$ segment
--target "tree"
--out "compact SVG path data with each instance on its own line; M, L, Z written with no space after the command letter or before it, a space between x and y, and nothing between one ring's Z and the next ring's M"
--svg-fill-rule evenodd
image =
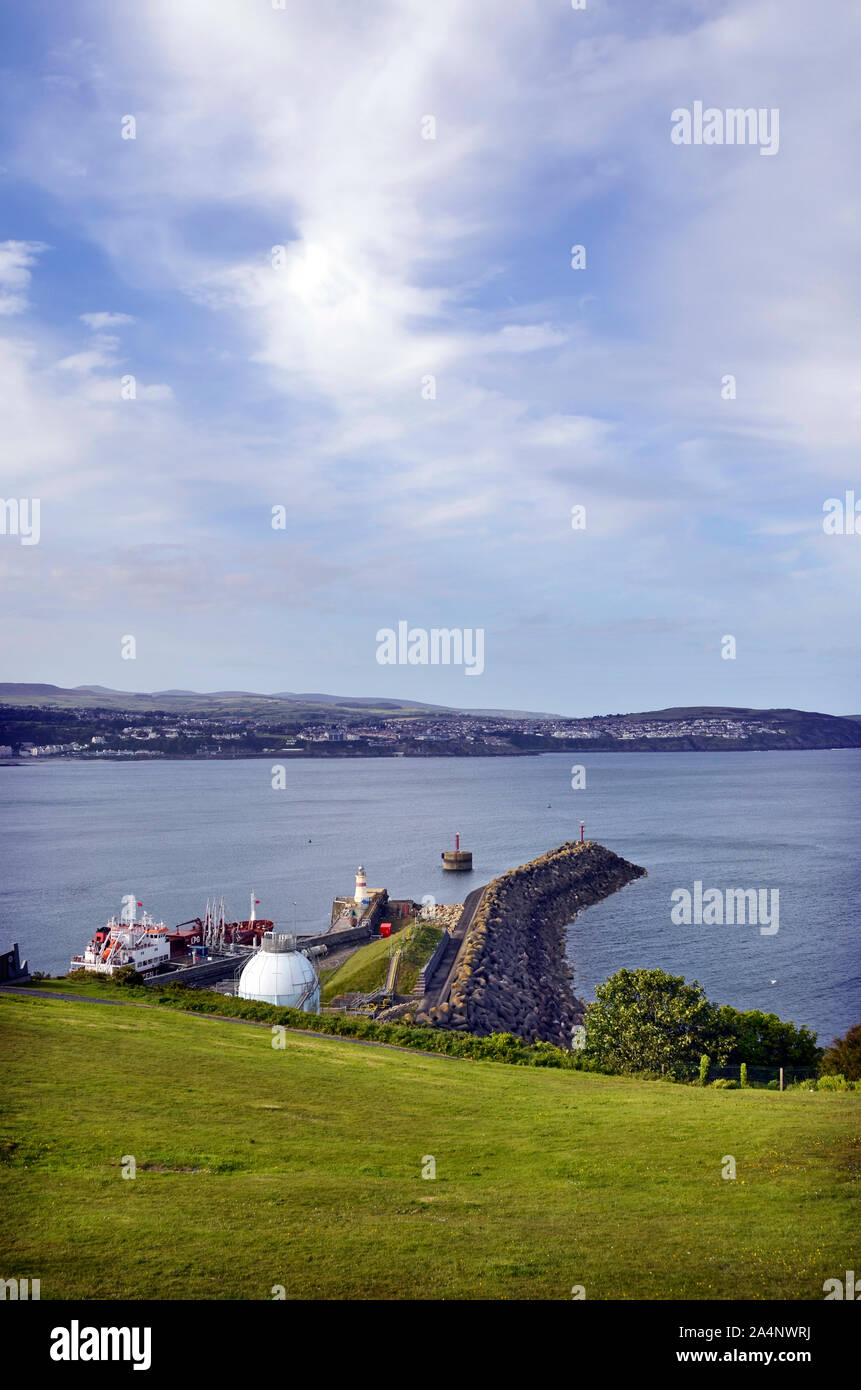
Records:
M733 1063L742 1062L758 1066L784 1066L813 1067L817 1065L822 1054L817 1045L817 1036L804 1025L798 1028L791 1022L784 1022L777 1015L756 1010L740 1011L726 1004L717 1010L718 1023L725 1041L729 1043L728 1060Z
M849 1080L861 1080L861 1022L850 1028L844 1037L833 1039L831 1047L826 1049L822 1058L821 1071L825 1074L842 1074Z
M726 1059L729 1042L718 1025L717 1010L707 1000L697 980L689 984L681 977L672 976L658 969L622 969L596 989L596 1000L587 1010L585 1052L600 1063L622 1071L650 1070L681 1078L697 1075L700 1056L707 1052L720 1066Z

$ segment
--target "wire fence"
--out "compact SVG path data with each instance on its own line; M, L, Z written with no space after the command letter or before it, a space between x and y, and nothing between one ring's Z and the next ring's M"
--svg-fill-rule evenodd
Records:
M747 1063L747 1085L752 1086L768 1086L772 1084L780 1086L780 1066L760 1066ZM816 1067L801 1067L785 1065L783 1069L783 1083L785 1087L797 1082L815 1079L818 1074ZM736 1063L720 1067L710 1066L708 1073L708 1082L720 1079L741 1082L741 1064Z

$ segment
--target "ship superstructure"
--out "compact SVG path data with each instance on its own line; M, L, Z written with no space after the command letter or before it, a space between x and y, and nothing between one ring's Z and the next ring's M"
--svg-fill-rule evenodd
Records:
M103 929L96 932L83 953L73 956L69 971L83 970L111 976L124 966L131 966L142 975L150 974L171 959L167 928L163 922L157 922L145 911L137 921L134 904L124 910L120 918L112 917Z

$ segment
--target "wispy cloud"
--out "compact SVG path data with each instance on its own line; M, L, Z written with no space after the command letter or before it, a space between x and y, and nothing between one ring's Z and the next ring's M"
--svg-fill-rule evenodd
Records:
M85 313L78 316L92 331L101 331L105 329L135 323L134 317L124 313L102 311Z
M31 269L40 253L49 248L41 242L8 240L0 244L0 315L11 315L21 313L28 308L28 294L31 278Z

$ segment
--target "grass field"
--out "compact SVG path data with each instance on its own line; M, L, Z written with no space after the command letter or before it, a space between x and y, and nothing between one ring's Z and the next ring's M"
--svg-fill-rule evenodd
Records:
M858 1096L820 1093L720 1092L660 1083L429 1057L288 1033L284 1050L273 1049L269 1029L148 1010L0 996L2 1275L40 1277L43 1298L268 1298L279 1283L291 1298L569 1298L572 1285L584 1285L587 1298L822 1298L822 1281L853 1267L851 1205L859 1173ZM721 1179L723 1157L735 1156L737 1180ZM136 1179L121 1178L123 1156L136 1158ZM427 1155L436 1159L436 1180L420 1176Z
M417 931L407 940L408 927L390 938L373 941L357 950L339 967L330 973L321 972L323 1001L327 1002L341 994L355 992L369 992L383 985L386 979L391 950L403 948L396 989L398 993L409 994L416 983L420 967L428 961L441 938L443 932L426 924L420 924Z

